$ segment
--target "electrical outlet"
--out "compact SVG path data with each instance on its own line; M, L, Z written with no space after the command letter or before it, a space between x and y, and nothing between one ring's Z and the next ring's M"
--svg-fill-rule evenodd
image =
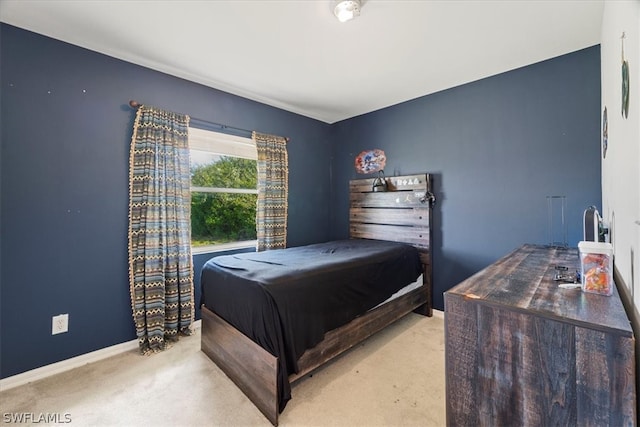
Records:
M56 316L53 316L52 321L52 335L68 332L68 324L69 314L61 314Z

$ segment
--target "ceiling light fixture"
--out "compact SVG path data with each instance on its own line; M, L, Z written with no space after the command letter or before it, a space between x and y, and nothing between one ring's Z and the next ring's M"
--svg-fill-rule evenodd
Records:
M340 22L346 22L352 19L360 14L360 8L361 4L360 0L339 0L334 2L334 8L333 10L334 14Z

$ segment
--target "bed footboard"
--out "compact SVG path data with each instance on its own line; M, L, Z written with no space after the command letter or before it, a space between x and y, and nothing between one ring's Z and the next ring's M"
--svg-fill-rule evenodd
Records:
M272 355L207 308L202 306L202 324L201 349L244 393L273 425L277 426L278 422L277 379L278 367L277 358Z

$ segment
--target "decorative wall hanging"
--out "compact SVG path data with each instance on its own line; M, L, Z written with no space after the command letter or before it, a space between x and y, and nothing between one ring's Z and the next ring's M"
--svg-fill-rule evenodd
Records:
M374 173L384 169L386 162L386 157L384 151L380 149L364 150L355 158L355 168L358 173L367 174Z
M624 40L626 37L625 33L623 32L621 37L622 41L622 98L621 113L624 118L628 118L629 102L630 91L629 74L629 66L628 62L624 59Z
M606 105L603 112L602 125L602 155L605 159L608 146L608 117Z

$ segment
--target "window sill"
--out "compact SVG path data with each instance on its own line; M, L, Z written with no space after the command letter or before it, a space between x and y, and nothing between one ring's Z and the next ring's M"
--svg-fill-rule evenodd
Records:
M250 240L252 241L247 241L231 242L222 244L210 245L206 246L192 247L192 255L208 253L223 252L240 249L256 248L257 240Z

